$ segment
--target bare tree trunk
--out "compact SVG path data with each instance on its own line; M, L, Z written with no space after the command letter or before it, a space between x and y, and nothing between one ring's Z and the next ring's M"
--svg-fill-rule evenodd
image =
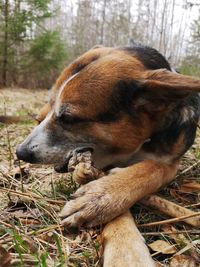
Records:
M159 51L162 51L163 38L164 34L164 27L165 17L167 2L167 0L165 0L164 3L163 9L162 12L161 24L160 33L159 48L158 47Z
M129 0L128 3L128 34L129 42L132 37L131 34L132 34L131 27L131 8L132 4L131 0Z
M106 2L108 1L104 0L103 3L102 18L101 28L100 35L100 44L103 44L104 40L104 27L105 23L106 9Z
M2 74L2 82L3 86L7 86L7 73L8 57L8 22L9 4L9 0L5 0L4 15L4 21L5 25L4 32L4 46L3 51L4 51L3 55L3 59Z
M154 0L153 13L152 24L150 38L150 44L152 45L154 42L154 38L155 32L156 22L157 8L157 2L158 4L157 0Z
M136 30L138 28L140 21L141 17L141 13L143 2L143 0L139 0L138 4L136 5L138 5L137 12L137 19L135 24Z
M170 28L168 24L168 18L170 14L170 2L166 1L166 5L164 11L165 16L164 21L163 42L163 53L166 57L167 56L167 52L169 37L169 30Z
M169 36L170 42L170 50L169 48L170 58L173 54L173 44L172 46L173 40L173 30L174 20L174 16L175 2L177 0L173 0L172 5L172 13L171 17L170 30L170 38Z
M151 19L150 15L151 17L150 12L151 14L150 6L150 2L148 1L146 2L147 8L147 19L146 30L146 34L145 38L148 45L150 45L150 27Z

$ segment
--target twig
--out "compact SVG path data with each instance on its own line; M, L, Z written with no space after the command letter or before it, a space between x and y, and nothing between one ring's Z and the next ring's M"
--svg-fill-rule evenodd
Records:
M7 126L5 128L6 132L7 146L9 158L8 157L9 162L9 166L11 170L12 163L12 159L13 157L12 150L10 140L10 136ZM6 116L7 111L6 108L6 102L4 97L4 115Z
M96 254L96 255L98 259L98 261L100 261L100 257L99 252L95 244L91 234L89 230L88 233L90 237L90 240L92 244L93 248L94 247Z
M139 228L144 227L148 227L160 225L171 223L176 223L174 222L182 221L188 218L197 217L195 216L200 216L200 212L196 212L195 214L187 215L188 216L183 216L176 218L164 220L150 223L145 224L137 225Z
M4 225L5 226L10 228L14 228L14 226L5 222L1 220L0 219L0 224Z
M156 236L163 235L178 234L196 234L200 235L200 230L179 230L181 231L177 231L171 232L173 231L159 232L146 232L146 233L144 232L140 233L144 236Z
M0 171L0 172L3 176L4 177L8 180L7 181L11 180L13 182L17 184L15 184L16 186L19 185L19 181L14 178L11 176L7 174L1 170Z
M193 241L192 241L183 248L176 253L175 255L180 255L184 253L186 251L190 249L195 247L195 246L200 244L200 240L195 240Z
M184 206L185 208L194 207L200 206L200 202L197 203Z
M38 196L38 195L28 190L27 193L19 191L17 191L10 189L0 188L0 191L13 194L19 196L21 196L25 198L30 199L34 201L38 200L42 200L46 201L50 203L57 204L63 204L67 201L61 200L56 200L48 198L42 196Z
M20 179L21 187L21 191L24 192L25 191L24 188L23 178L22 173L21 165L20 160L16 161L18 162L18 166L20 171Z
M183 216L195 215L197 213L184 207L182 207L172 202L160 197L156 195L152 195L147 198L139 202L145 205L149 207L149 206L157 209L165 214L175 218ZM193 218L187 217L190 219L186 219L185 222L195 227L200 227L200 217L198 218Z
M53 224L55 225L50 225L47 227L42 229L36 230L38 231L33 231L29 232L29 235L39 235L45 232L48 232L52 230L60 229L60 228L64 226L60 224Z
M200 160L199 160L192 165L185 169L176 176L176 178L183 174L187 173L189 171L195 167L200 163Z

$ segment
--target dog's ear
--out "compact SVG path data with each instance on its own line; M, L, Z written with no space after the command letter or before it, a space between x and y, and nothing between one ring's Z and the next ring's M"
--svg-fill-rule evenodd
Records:
M151 112L160 111L165 110L166 107L172 104L177 102L177 101L186 97L195 92L200 92L200 80L187 76L183 75L163 69L154 70L146 71L141 74L139 74L137 79L131 80L133 81L130 86L130 82L126 82L129 96L129 100L132 99L132 105L134 108L134 110L145 110Z
M171 99L184 97L194 92L200 92L200 80L184 75L169 71L165 69L157 69L159 70L146 71L143 75L141 82L142 87L148 91L153 93L156 98L156 95L162 97L167 97Z

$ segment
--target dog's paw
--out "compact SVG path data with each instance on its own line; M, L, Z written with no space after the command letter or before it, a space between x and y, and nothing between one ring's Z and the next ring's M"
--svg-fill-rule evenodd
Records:
M85 185L78 189L74 195L73 194L74 199L69 201L64 207L59 216L63 219L62 224L72 227L75 226L79 227L83 225L87 227L91 227L109 222L111 220L122 213L126 207L123 207L123 205L126 201L120 196L120 191L112 188L108 179L103 179L108 177L104 177L99 180L93 181Z

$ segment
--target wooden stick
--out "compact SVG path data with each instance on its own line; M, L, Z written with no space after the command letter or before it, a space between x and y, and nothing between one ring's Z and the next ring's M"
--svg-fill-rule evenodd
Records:
M176 218L166 220L154 222L145 224L138 225L136 226L140 228L143 227L148 227L160 225L171 223L174 223L179 221L183 221L188 218L197 217L195 216L200 216L200 212L196 212L196 213L191 215L183 216Z
M182 220L191 225L195 227L200 227L200 215L199 217L200 213L195 212L188 209L184 207L182 207L172 202L160 197L156 195L151 195L151 196L139 202L146 206L155 208L164 213L165 214L170 215L168 216L173 217L176 219Z
M181 172L177 174L176 178L183 174L187 173L189 171L195 167L200 163L200 160L199 160L192 165L182 171Z
M142 232L140 233L144 236L156 236L163 235L178 234L191 234L200 235L200 230L182 230L178 231L173 231L175 232L170 231L162 232L164 231L160 232L159 231L157 232Z

